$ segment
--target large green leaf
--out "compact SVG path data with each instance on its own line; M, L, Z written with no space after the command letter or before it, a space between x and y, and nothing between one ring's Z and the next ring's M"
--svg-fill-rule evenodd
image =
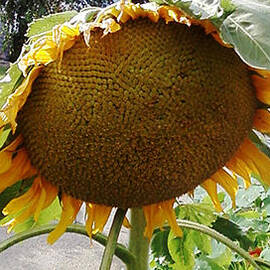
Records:
M222 39L226 42L234 46L234 48L239 55L248 65L259 68L270 69L270 33L269 29L270 21L270 0L232 0L232 3L236 6L236 10L226 18L221 25L220 28Z
M233 241L237 241L236 240L240 243L240 246L246 250L248 250L248 248L252 246L253 243L252 242L246 235L238 225L232 221L231 220L220 217L218 217L216 221L213 224L213 229L214 229L220 233L227 237Z
M195 263L194 254L193 255L194 243L194 242L191 236L190 238L190 230L187 230L183 229L183 237L175 237L172 231L171 230L168 239L168 248L171 256L175 263L172 265L173 269L178 270L188 270L192 269Z
M183 219L189 220L195 222L208 226L209 226L216 220L216 216L213 212L213 208L210 205L201 203L202 204L194 204L196 203L192 204L181 205L175 208L175 211L178 218Z
M53 27L59 24L63 24L63 23L68 21L72 18L78 14L75 10L71 10L73 11L68 11L60 13L52 14L36 20L30 24L26 35L28 37L32 37L41 34L45 32L51 31Z

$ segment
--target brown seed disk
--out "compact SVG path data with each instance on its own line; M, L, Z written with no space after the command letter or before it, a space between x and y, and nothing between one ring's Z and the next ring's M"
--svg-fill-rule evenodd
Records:
M83 38L79 39L73 47L65 53L61 65L61 72L57 69L58 63L53 63L45 67L34 84L32 92L19 116L19 126L32 163L45 178L64 192L74 197L85 201L126 208L151 204L178 196L191 190L218 170L230 159L250 130L255 109L255 97L248 71L245 66L232 50L221 46L211 36L207 36L200 27L182 25L175 23L166 24L161 20L156 24L147 19L126 22L120 31L102 37L102 30L92 31L89 49L84 43Z

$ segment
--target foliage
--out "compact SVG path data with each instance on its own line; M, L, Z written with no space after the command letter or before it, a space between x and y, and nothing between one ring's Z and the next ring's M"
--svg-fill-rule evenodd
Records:
M239 190L236 199L237 206L235 210L230 207L230 200L228 196L221 191L218 196L223 198L224 213L219 214L217 213L213 214L213 206L209 197L201 188L197 188L192 203L183 205L181 204L176 207L175 211L178 218L197 222L209 226L237 243L244 249L254 256L258 256L270 262L270 247L269 243L270 239L270 191L266 192L260 184L254 180L253 185L246 190L242 186ZM185 229L183 239L175 238L169 230L156 230L151 243L152 257L151 267L155 270L176 270L180 269L193 270L201 269L214 270L255 270L252 266L248 265L244 260L225 246L199 232Z

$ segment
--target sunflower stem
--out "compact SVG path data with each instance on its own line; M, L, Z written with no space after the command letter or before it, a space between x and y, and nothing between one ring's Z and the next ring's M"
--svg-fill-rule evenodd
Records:
M183 220L178 220L178 225L183 228L186 228L195 230L203 233L210 236L211 237L222 243L237 253L245 259L253 266L258 270L263 270L258 264L264 265L264 266L268 264L263 261L264 260L256 260L247 252L243 249L237 245L231 240L223 235L212 229L204 225L189 221Z
M128 265L128 270L147 270L149 265L148 258L149 260L149 241L144 236L144 231L146 223L145 220L143 212L144 211L140 208L135 208L131 209L131 227L129 241L129 250L136 258L136 263Z
M117 240L122 226L123 221L125 217L127 210L125 209L118 208L114 217L113 223L110 230L107 243L104 251L100 267L99 269L102 270L109 270L111 266L112 260L115 253L116 248L117 244Z
M0 253L12 246L27 239L44 234L45 234L49 233L55 229L56 225L44 225L19 233L1 242L0 243ZM115 251L115 255L120 259L127 265L129 265L134 264L135 260L135 258L128 250L125 246L121 244L117 244L116 247ZM75 224L74 224L67 227L66 232L68 232L80 234L88 237L88 235L85 229L85 225ZM95 233L97 234L92 235L92 238L99 243L104 246L105 246L108 240L106 236L100 233Z

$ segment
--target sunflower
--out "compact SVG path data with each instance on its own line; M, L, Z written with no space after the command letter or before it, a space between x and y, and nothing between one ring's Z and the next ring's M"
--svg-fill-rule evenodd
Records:
M270 159L248 138L254 129L263 133L270 132L270 115L265 105L270 103L269 92L270 72L244 63L231 46L222 40L216 27L209 20L197 19L187 15L179 8L165 5L124 3L120 2L106 8L92 11L91 16L77 16L68 21L54 27L49 31L31 38L16 64L22 74L20 78L9 92L3 93L4 99L0 113L0 133L4 136L9 128L13 131L2 148L0 154L0 193L20 180L33 181L28 191L8 203L2 213L8 217L9 231L32 216L38 221L41 211L51 205L58 195L61 199L62 212L60 222L48 238L48 243L54 243L74 220L84 202L87 214L86 229L89 235L102 230L113 207L124 208L142 207L146 221L145 236L150 238L154 229L168 222L175 234L181 237L182 231L177 225L173 205L176 197L191 191L200 184L209 194L217 211L223 211L217 195L217 185L221 185L231 197L233 206L238 187L237 176L242 177L247 188L253 175L270 185ZM128 220L123 222L128 227Z

